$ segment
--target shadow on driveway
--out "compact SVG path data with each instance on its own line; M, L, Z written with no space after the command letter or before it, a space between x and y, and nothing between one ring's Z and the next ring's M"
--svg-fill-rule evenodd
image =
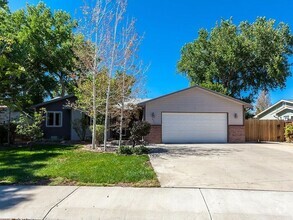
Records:
M225 147L226 148L221 147L217 148L200 146L188 146L182 145L178 146L174 145L170 145L166 146L154 146L150 148L150 155L154 157L160 156L166 154L169 156L179 157L190 156L197 156L201 157L210 156L218 156L230 154L231 153L239 152L243 151L240 149Z

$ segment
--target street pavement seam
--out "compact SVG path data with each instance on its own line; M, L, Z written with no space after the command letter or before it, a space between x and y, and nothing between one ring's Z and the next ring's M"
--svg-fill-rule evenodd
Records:
M214 220L212 218L212 215L211 214L207 203L202 192L200 188L199 187L199 191L202 197L206 207L209 214L210 220Z
M56 207L62 202L75 192L82 186L79 186L76 188L66 196L50 208L49 210L43 218L42 220L45 220L46 218L52 210Z

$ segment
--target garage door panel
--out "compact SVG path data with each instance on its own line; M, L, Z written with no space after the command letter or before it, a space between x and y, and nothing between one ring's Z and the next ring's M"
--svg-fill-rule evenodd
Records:
M206 142L227 142L227 113L162 113L162 139L163 143L183 143Z

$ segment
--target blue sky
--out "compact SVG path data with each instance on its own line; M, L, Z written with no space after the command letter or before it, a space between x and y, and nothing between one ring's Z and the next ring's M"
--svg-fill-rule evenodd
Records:
M128 15L137 19L137 28L140 33L146 35L141 47L140 54L145 63L150 63L150 67L147 73L147 80L146 84L149 98L155 97L181 89L188 87L188 82L185 77L177 73L176 68L176 64L180 57L180 50L183 45L194 40L197 36L197 33L200 28L204 28L210 30L220 18L227 19L233 16L233 21L238 24L242 20L254 21L257 16L264 16L275 19L279 22L282 21L290 25L293 32L293 19L292 15L293 7L293 0L244 0L240 1L234 0L137 0L128 0ZM75 16L77 12L82 4L83 0L45 0L44 2L53 9L63 9ZM271 98L273 103L281 99L293 98L293 76L287 79L287 89L271 91ZM9 5L12 11L25 7L25 3L34 4L40 2L36 0L9 0Z

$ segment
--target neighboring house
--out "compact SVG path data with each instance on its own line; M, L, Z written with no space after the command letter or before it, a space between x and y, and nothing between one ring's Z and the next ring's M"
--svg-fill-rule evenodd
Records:
M244 102L225 95L197 86L194 86L189 88L140 103L144 111L144 120L148 121L151 125L151 133L144 139L151 143L179 143L220 142L224 143L229 142L245 142L245 135L244 118L245 108L253 108L250 104Z
M79 136L74 129L72 125L75 120L85 116L81 111L73 109L68 106L69 101L71 103L75 102L77 98L73 95L69 95L64 97L59 97L33 106L31 107L38 111L42 108L46 108L46 115L42 127L44 134L44 139L57 140L80 140ZM91 137L90 130L87 133L87 138Z
M258 114L253 118L257 118L261 120L293 120L293 100L280 100L280 101L271 106Z
M16 120L18 120L18 119L20 115L20 113L16 111L13 111L9 112L9 108L7 106L3 105L1 106L0 104L0 125L3 125L8 124L9 118L9 113L10 115L10 122L12 122Z

